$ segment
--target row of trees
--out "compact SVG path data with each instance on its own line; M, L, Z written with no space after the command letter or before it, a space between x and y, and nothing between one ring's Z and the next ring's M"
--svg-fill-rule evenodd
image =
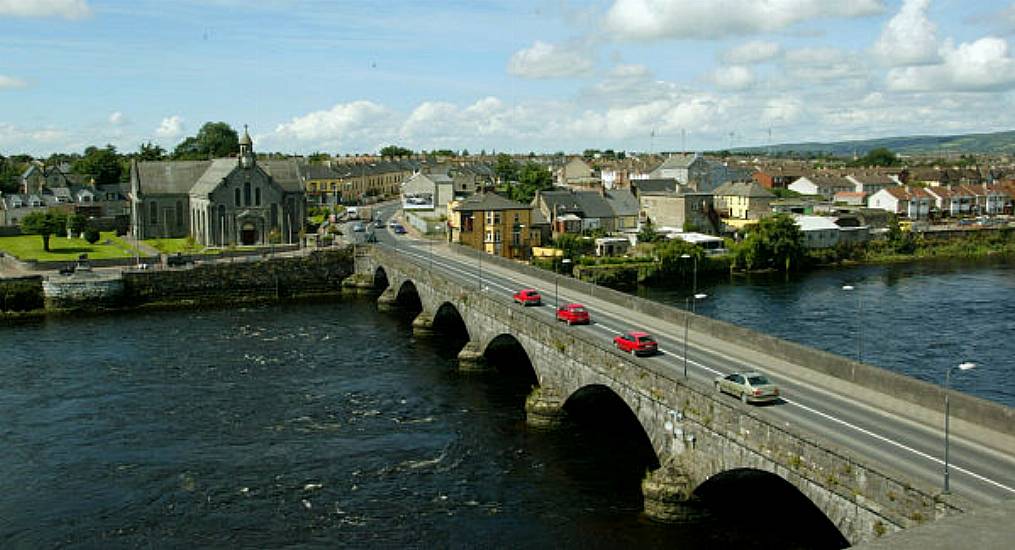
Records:
M54 234L58 235L65 232L72 235L78 235L83 233L86 241L93 244L99 240L100 234L98 230L89 224L87 218L79 214L68 215L51 210L46 212L34 212L25 216L21 223L21 230L28 234L40 235L43 242L43 249L48 252L50 248L50 237Z

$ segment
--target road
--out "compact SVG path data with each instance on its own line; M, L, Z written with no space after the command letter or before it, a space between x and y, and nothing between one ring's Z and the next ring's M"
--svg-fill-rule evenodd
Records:
M783 403L756 408L758 413L776 422L848 450L854 456L933 487L941 487L943 483L943 427L938 424L931 425L890 414L872 403L893 397L879 394L877 399L851 399L858 387L834 379L818 380L803 367L788 365L776 367L774 362L749 351L692 331L687 340L687 374L692 381L710 385L716 376L744 370L760 370L781 387ZM651 368L669 369L672 376L684 376L684 327L622 309L611 303L564 289L555 297L555 286L545 281L457 254L445 245L415 238L411 235L396 236L386 228L375 232L378 245L390 247L451 278L503 299L507 307L512 307L510 295L521 288L532 287L542 292L546 306L528 309L532 314L554 319L554 303L580 302L590 309L594 323L567 329L581 331L609 346L612 337L624 330L649 327L663 351L659 356L638 359ZM993 504L1015 498L1015 456L964 438L954 419L950 440L951 492L977 504ZM382 219L388 219L396 207L380 208Z

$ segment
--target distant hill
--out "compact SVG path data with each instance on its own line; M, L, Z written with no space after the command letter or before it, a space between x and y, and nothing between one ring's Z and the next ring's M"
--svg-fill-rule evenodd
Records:
M785 153L817 153L841 156L863 155L875 148L887 148L896 153L928 155L941 154L1015 154L1015 130L1006 132L942 136L911 136L825 143L814 142L776 145L761 147L745 147L732 150L732 152L746 154L772 152L772 154Z

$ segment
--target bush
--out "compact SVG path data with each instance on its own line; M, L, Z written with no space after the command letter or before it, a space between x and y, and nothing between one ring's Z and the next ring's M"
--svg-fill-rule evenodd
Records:
M87 227L84 232L84 237L86 241L90 244L94 244L99 241L100 237L100 232L93 227Z

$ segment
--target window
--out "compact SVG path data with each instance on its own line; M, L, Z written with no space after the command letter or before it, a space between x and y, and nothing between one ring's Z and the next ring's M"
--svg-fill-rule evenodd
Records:
M153 201L150 205L150 218L149 223L156 226L158 219L158 215L157 204Z
M240 189L236 188L234 192L235 206L240 206L241 202L240 193Z
M249 181L244 183L244 205L250 206L251 202L251 185Z
M260 206L261 204L261 190L259 187L255 188L255 206Z
M501 225L501 213L498 211L486 211L485 214L485 221L486 225Z
M177 201L176 206L176 226L182 228L183 226L184 217L183 206L182 201Z

